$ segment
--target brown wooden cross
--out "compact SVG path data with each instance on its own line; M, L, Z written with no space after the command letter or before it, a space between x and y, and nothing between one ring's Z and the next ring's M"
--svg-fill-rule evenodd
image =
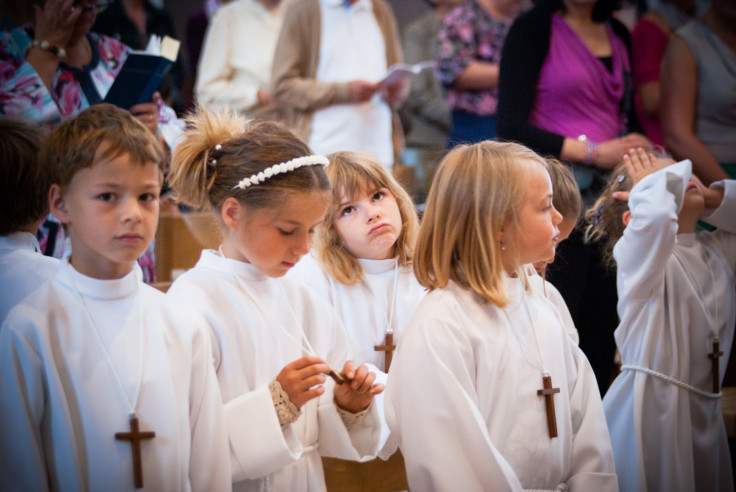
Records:
M718 393L720 390L719 358L725 354L719 349L719 342L717 339L713 341L713 352L709 354L709 358L712 360L712 381L713 393Z
M115 439L120 440L125 440L130 441L133 455L133 467L135 487L138 488L143 488L143 479L140 444L143 439L151 439L155 437L155 432L148 431L146 432L139 432L138 418L134 415L131 415L130 420L131 432L120 432L115 434Z
M560 392L560 388L553 388L552 386L551 377L547 374L543 374L543 389L538 390L537 393L540 396L544 396L545 400L546 411L549 435L552 438L558 437L556 422L556 419L553 395Z
M377 345L373 347L375 351L385 351L385 366L384 368L385 372L388 372L391 364L392 358L392 354L396 347L396 346L393 342L393 332L386 332L385 338L384 345Z

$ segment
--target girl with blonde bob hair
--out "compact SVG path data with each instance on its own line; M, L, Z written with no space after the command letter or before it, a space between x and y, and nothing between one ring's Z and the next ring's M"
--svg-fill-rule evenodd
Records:
M559 490L563 485L573 490L618 491L611 446L597 384L587 359L565 332L559 310L537 289L530 289L527 276L531 263L553 256L562 217L552 205L552 184L543 159L519 144L487 141L455 148L442 160L431 188L419 234L414 267L419 282L430 289L403 332L386 387L385 412L388 425L405 458L409 488L413 490L486 490L491 483L496 490Z

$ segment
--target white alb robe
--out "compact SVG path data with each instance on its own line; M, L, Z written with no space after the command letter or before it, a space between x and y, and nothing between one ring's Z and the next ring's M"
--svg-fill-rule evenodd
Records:
M378 409L373 404L366 416L348 433L334 404L334 382L328 377L323 395L302 406L302 415L297 421L281 428L268 387L284 366L308 354L300 345L301 335L294 319L295 315L315 353L339 371L350 357L349 345L343 328L331 307L300 283L288 278L270 278L248 263L222 258L215 251L205 250L194 268L181 275L167 293L203 313L210 323L215 339L215 361L229 432L234 491L324 491L325 485L320 455L362 461L374 458L378 450L380 431Z
M116 280L98 280L81 275L63 261L54 278L12 309L0 331L0 457L0 490L125 491L134 490L132 447L129 441L115 440L115 433L129 431L130 406L115 375L116 370L137 411L140 431L155 431L155 438L141 442L144 489L154 491L197 491L230 490L227 435L216 378L212 366L212 350L204 319L167 299L162 293L142 283L137 265L127 276ZM95 325L115 367L111 367L95 333ZM76 295L73 284L88 305L94 326ZM139 396L135 403L136 388L140 386Z
M40 253L38 242L35 236L28 232L17 232L4 236L0 236L0 323L4 320L11 308L31 292L50 279L59 267L58 259L45 256Z
M305 255L293 270L294 278L300 279L333 307L344 326L351 344L355 360L360 363L370 363L379 368L385 369L385 353L374 350L375 346L384 344L388 324L390 321L395 344L426 293L426 289L418 283L410 267L402 268L397 266L397 259L377 260L358 259L364 271L363 280L358 284L347 286L340 283L326 273L312 255Z
M610 442L595 376L585 356L565 333L558 313L543 295L525 293L520 279L505 278L510 304L504 309L481 302L478 296L451 281L447 287L430 292L422 302L403 334L389 374L386 399L386 418L393 434L397 435L406 464L410 489L424 491L519 491L525 489L555 489L563 482L573 491L618 491ZM542 386L542 369L531 354L540 354L554 387L561 391L553 397L559 437L549 438L544 398L536 393ZM536 329L538 345L532 327Z
M736 262L736 180L725 180L710 186L725 187L725 196L720 206L705 219L719 228L715 231L677 235L677 216L691 172L690 161L682 161L646 177L631 190L629 201L632 219L613 251L617 266L619 324L615 336L623 366L636 366L653 370L707 392L712 392L712 367L709 355L712 351L713 329L717 332L721 352L719 382L723 378L732 344L736 313L736 295L734 279ZM719 400L699 395L657 377L633 370L624 370L614 381L604 397L604 406L609 425L621 490L652 491L733 491L729 449ZM711 325L707 312L717 319Z

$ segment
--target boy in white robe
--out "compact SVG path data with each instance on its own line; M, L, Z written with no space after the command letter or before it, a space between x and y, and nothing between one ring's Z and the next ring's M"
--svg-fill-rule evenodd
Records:
M565 333L559 313L542 294L529 288L527 265L553 256L561 216L552 206L552 187L541 156L517 144L488 141L453 149L441 163L430 190L415 252L415 275L430 290L402 335L387 383L386 418L404 456L411 490L518 491L525 489L586 491L618 491L608 432L595 378L585 356Z
M736 271L736 180L723 180L706 187L691 173L691 164L688 160L673 164L669 159L656 159L640 150L626 156L624 165L617 170L592 212L602 205L591 229L605 232L617 267L619 325L615 335L622 362L622 371L613 382L603 400L622 490L653 491L733 491L732 472L728 441L719 400L720 390L732 346L736 321L736 294L734 279ZM718 228L713 231L694 232L699 218ZM718 345L715 368L713 354L716 340Z
M64 261L54 277L11 310L0 332L0 490L130 490L137 487L155 491L230 490L227 438L205 321L143 283L136 260L154 238L158 217L158 200L162 176L163 155L153 135L128 112L106 104L95 105L55 128L44 146L40 160L54 172L49 197L51 211L67 229L74 249L70 258Z
M305 286L283 275L308 251L312 233L325 214L329 184L322 167L330 162L323 156L312 156L308 146L289 130L275 123L263 122L248 126L242 116L227 112L210 112L202 108L188 119L189 129L173 155L170 182L177 198L192 207L213 209L223 227L223 242L218 251L204 250L196 266L176 279L167 294L202 313L209 322L214 340L216 372L222 393L230 443L233 489L239 491L325 491L321 455L359 461L374 458L379 449L380 423L373 395L382 391L383 386L373 384L375 376L364 366L355 368L344 329L331 307ZM338 385L324 374L339 370L351 381Z
M53 276L59 265L58 259L42 255L35 235L41 221L48 213L48 201L49 173L41 164L38 155L45 133L40 126L19 119L1 118L0 123L0 323L4 320L10 309L28 294Z

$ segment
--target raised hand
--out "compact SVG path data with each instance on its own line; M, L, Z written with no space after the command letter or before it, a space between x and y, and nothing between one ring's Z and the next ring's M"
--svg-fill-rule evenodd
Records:
M375 374L369 371L366 365L361 365L356 369L353 361L349 361L345 363L341 373L347 380L345 383L336 385L334 391L335 402L342 408L352 413L360 412L368 407L376 394L380 394L384 389L384 385L380 384L373 384L375 378Z
M35 39L42 41L46 41L50 44L61 48L65 48L73 32L77 20L83 10L74 6L74 0L47 0L42 7L38 5L34 5L35 16L34 35Z
M623 155L624 164L631 179L634 186L645 177L658 171L674 163L673 159L665 158L660 158L648 153L641 147L636 149L631 149L628 154Z
M289 396L290 401L299 409L306 403L314 398L318 397L324 393L325 388L322 386L326 379L325 374L329 372L330 366L319 357L311 356L305 356L285 366L275 379Z

